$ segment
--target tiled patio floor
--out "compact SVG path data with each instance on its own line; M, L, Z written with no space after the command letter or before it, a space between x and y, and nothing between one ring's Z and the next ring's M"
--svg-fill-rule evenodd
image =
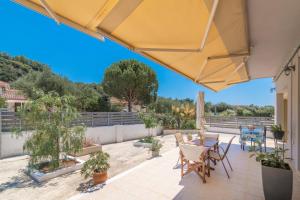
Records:
M241 151L240 147L238 143L238 137L234 141L229 153L229 158L233 166L234 171L230 173L232 179L228 179L220 163L217 165L215 171L212 171L211 176L207 179L207 183L204 185L197 175L193 173L186 176L182 179L180 177L180 167L176 165L178 157L178 149L171 150L160 157L147 161L125 173L119 175L108 181L106 185L101 189L95 192L76 195L71 198L73 200L82 200L107 199L112 200L116 199L140 200L182 199L187 200L199 199L204 200L208 199L221 200L242 200L248 200L264 199L262 185L260 166L254 159L250 159L248 151ZM293 200L300 199L300 179L298 175L294 176L294 193ZM221 135L221 142L228 142L230 135Z

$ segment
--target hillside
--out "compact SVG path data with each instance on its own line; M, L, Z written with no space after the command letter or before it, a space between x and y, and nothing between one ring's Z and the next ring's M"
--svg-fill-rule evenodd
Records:
M0 81L11 82L15 81L19 78L33 71L40 72L50 68L47 65L36 62L26 58L22 56L18 56L12 57L5 53L0 53Z

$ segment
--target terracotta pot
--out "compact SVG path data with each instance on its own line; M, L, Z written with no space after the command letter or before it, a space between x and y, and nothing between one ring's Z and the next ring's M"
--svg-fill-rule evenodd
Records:
M99 173L98 172L94 172L93 176L93 180L94 184L95 185L105 182L108 178L107 172L103 172Z

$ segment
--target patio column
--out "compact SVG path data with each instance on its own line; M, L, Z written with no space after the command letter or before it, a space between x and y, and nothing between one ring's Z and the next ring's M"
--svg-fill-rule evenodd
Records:
M196 109L196 128L200 130L200 134L201 133L204 131L205 119L205 115L204 117L205 112L204 107L205 104L204 99L204 92L199 92L197 96Z
M283 126L284 122L284 94L282 93L277 93L276 95L276 99L275 116L275 123L279 125L279 124Z

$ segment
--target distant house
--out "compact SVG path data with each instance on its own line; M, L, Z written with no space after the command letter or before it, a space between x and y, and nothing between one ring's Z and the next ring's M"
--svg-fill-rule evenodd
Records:
M0 82L0 97L4 99L5 99L7 106L8 111L12 111L13 112L17 111L18 107L22 106L27 100L26 96L22 94L22 91L14 89L11 89L9 84L5 82L1 81Z

